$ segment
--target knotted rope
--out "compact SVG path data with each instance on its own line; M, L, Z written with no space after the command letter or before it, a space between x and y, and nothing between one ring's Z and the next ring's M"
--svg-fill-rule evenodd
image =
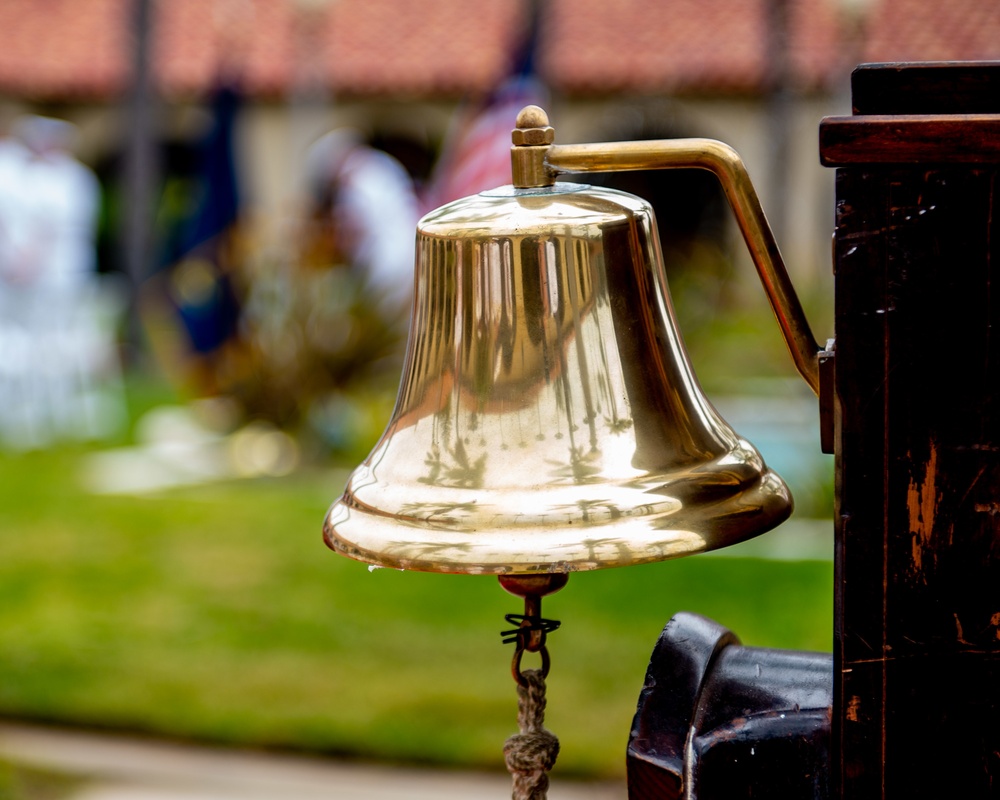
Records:
M555 763L559 752L559 743L557 737L543 727L546 702L543 670L528 669L521 672L523 681L518 683L518 724L520 732L509 737L504 746L504 754L507 767L513 778L512 800L546 800L549 781L547 773Z

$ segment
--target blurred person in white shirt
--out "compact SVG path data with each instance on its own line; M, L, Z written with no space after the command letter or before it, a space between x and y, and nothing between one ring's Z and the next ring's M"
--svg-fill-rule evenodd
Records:
M408 321L413 284L416 226L420 213L412 179L402 165L390 155L365 144L358 133L349 129L337 129L325 135L312 145L307 156L308 178L316 195L329 194L333 219L337 232L339 246L385 318L394 321L401 316L403 325Z
M122 409L117 398L109 403L96 379L102 373L119 378L117 358L102 316L108 305L96 278L96 233L100 203L100 185L94 173L71 154L76 127L62 120L27 115L14 121L10 137L0 143L0 441L21 450L44 446L61 438L86 438L101 435L116 425Z

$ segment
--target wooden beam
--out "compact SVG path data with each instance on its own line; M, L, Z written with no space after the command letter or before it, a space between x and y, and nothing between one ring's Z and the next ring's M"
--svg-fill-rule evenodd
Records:
M1000 163L1000 114L966 114L962 115L871 115L828 117L820 125L821 164L831 167L866 164L908 165L913 164L957 164Z

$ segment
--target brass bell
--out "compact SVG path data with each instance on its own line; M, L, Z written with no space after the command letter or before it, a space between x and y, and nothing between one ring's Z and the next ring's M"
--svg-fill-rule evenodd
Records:
M415 570L479 574L548 574L650 562L723 547L763 533L784 521L793 510L789 489L748 441L735 432L704 397L689 363L674 320L652 208L645 200L616 190L555 181L558 171L676 166L703 166L686 150L678 160L649 155L649 143L555 146L543 111L530 108L521 113L514 135L514 184L459 200L429 213L418 223L415 290L409 341L396 407L383 435L330 510L323 529L327 545L342 554L377 565ZM740 191L722 180L745 233L757 223ZM813 343L783 299L772 300L780 317L793 317L793 335L805 340L806 362ZM758 259L773 279L773 250ZM706 141L688 140L700 154Z

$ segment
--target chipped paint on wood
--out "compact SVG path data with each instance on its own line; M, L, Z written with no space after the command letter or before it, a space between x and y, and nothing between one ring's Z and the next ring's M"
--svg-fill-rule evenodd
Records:
M974 643L967 640L964 635L964 631L961 622L957 613L953 614L956 627L956 639L960 644L967 645L973 645Z
M859 710L861 703L860 696L854 695L849 700L846 710L846 719L851 722L858 722L859 718Z
M939 496L936 485L937 467L937 446L932 442L930 448L930 454L926 466L924 478L922 482L911 479L908 490L907 499L909 514L909 527L912 538L912 560L915 572L920 575L923 571L924 549L930 542L933 535L936 507ZM923 575L924 583L928 579Z

